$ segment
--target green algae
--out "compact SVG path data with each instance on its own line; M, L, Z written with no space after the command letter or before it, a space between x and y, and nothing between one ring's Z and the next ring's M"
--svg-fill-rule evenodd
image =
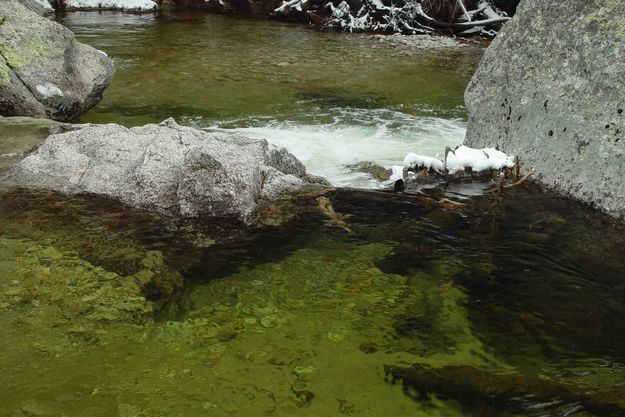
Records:
M54 24L46 20L42 20L39 16L34 16L27 10L17 7L11 6L9 13L0 28L0 54L11 68L18 69L29 65L35 61L44 58L58 55L63 53L64 49L63 44L66 40L63 36L61 39L51 39L45 35L46 31L53 31L60 32L64 36L64 29L54 26ZM24 28L28 28L27 32Z
M2 346L8 354L0 360L0 366L13 358L31 356L50 376L19 367L4 376L15 385L32 384L30 394L8 390L0 399L7 409L24 415L36 409L49 416L62 411L101 408L101 415L137 416L144 415L183 415L252 416L264 413L275 415L363 415L465 416L467 411L455 401L430 394L425 401L414 401L397 385L384 383L384 367L419 364L436 368L455 365L510 372L515 370L494 356L473 332L466 308L467 295L453 283L453 274L430 275L425 273L408 276L384 273L375 263L393 253L393 243L356 243L318 236L312 243L277 261L242 267L230 275L195 285L190 291L186 305L187 317L179 321L155 321L151 304L140 294L144 278L165 265L161 254L148 250L141 263L145 269L127 278L90 264L71 253L64 253L48 243L19 239L0 239L0 263L4 279L0 291L0 330L9 335L22 334L11 346ZM572 376L567 379L592 389L619 380L613 368L599 376L592 359L588 359L589 375L580 363L568 369ZM65 395L52 396L48 393L73 391L70 409ZM81 375L97 375L88 382L76 384ZM551 378L558 379L563 368L554 366ZM51 375L63 375L51 390ZM81 369L59 368L78 361ZM38 374L38 383L29 379Z
M153 262L154 258L161 259L161 254L154 251L147 253L144 261L150 265L132 275L122 276L93 265L70 252L62 252L48 242L35 242L25 239L14 239L0 238L0 271L2 290L2 309L25 309L34 314L40 306L57 307L56 320L66 316L72 320L141 322L152 319L153 303L145 299L147 288L152 285L165 287L163 291L174 292L173 288L180 287L182 283L181 276L169 272L163 273L164 266L161 261L157 266ZM45 320L55 320L46 312Z
M86 122L113 122L125 125L138 125L150 122L159 122L168 117L205 127L227 119L241 127L251 121L239 118L267 116L307 122L301 111L321 117L318 108L345 108L376 109L397 106L402 112L428 116L443 114L449 117L464 117L462 93L482 52L482 46L470 45L454 48L429 49L412 54L367 35L362 35L318 32L305 27L274 22L238 19L192 12L164 12L159 16L128 16L113 19L106 13L97 23L80 13L68 14L59 18L82 41L107 52L116 62L116 75L103 100L80 120Z
M130 372L118 349L135 358L136 365L150 370L148 379L141 377L141 391L122 383L118 390L108 385L106 401L116 400L119 416L131 411L153 416L166 403L157 400L168 380L178 380L170 395L188 396L191 388L183 382L195 374L208 390L185 409L192 415L210 410L214 415L225 415L237 409L237 415L255 415L259 410L287 415L306 415L311 412L327 415L347 410L360 415L378 415L384 411L417 412L419 407L402 394L400 389L385 384L381 377L383 365L396 360L421 360L430 363L484 363L486 354L467 328L459 302L461 294L450 288L437 291L434 284L423 284L434 301L445 300L437 324L457 333L453 337L459 352L421 357L394 349L392 331L387 315L403 304L402 298L411 292L420 293L404 277L384 274L372 263L391 252L393 246L378 244L356 245L332 242L299 250L282 261L243 269L230 276L197 286L190 294L192 306L188 319L180 322L156 322L146 319L152 311L137 285L144 273L123 277L92 265L71 254L62 253L54 247L22 239L1 239L3 277L8 277L2 288L2 327L7 327L6 319L18 311L28 317L22 342L35 343L38 350L53 353L68 349L96 368L107 365L111 377L120 372ZM36 406L51 411L61 406L57 403L19 396L12 400L0 398L2 402L22 409ZM148 252L142 263L147 269L163 266L161 255ZM364 352L360 346L387 344L387 352ZM447 415L444 410L455 408L442 402L434 415ZM254 366L254 376L250 382L239 377ZM355 372L363 379L346 385L346 378ZM303 405L299 399L305 391L313 396ZM16 384L21 375L8 374ZM92 363L96 357L104 363L97 365ZM48 335L38 342L36 335ZM115 340L124 336L123 345Z
M434 390L417 397L401 384L390 384L385 369L415 365L439 369L468 366L487 372L528 375L593 392L620 381L625 369L611 356L549 357L524 335L511 343L527 347L517 353L502 351L495 331L486 336L469 291L462 285L477 277L490 286L499 278L499 256L482 253L464 257L419 241L410 257L425 257L404 273L387 272L389 262L411 262L399 253L409 245L386 240L377 242L345 237L340 230L305 229L309 236L284 250L276 258L237 263L238 267L219 276L196 274L183 291L181 275L169 265L176 264L164 252L147 248L129 233L118 236L101 219L89 227L88 214L76 203L64 221L52 220L33 208L44 202L31 194L32 206L13 193L8 197L23 212L7 210L12 205L4 201L0 208L4 214L0 240L0 331L6 336L0 343L3 380L0 401L8 415L100 415L104 416L179 415L189 416L334 415L377 416L383 415L460 416L474 415L461 396L438 395ZM546 213L523 225L525 229L539 229L558 238L571 231L570 219L563 223L559 217ZM115 266L102 248L91 255L80 247L93 240L91 248L106 244L117 251L121 266ZM521 323L545 327L546 318L523 312ZM508 324L513 307L488 312ZM176 315L160 313L167 308L161 297L178 305ZM359 234L367 222L356 217L349 222ZM532 416L540 414L499 411L491 415ZM388 235L388 225L382 224L372 235ZM102 219L102 210L89 214ZM183 297L171 296L182 291Z

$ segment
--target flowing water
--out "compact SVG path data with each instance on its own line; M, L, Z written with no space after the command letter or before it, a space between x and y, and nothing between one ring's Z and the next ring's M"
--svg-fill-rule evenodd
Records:
M239 131L249 136L262 137L286 147L304 162L312 173L322 175L339 185L377 186L369 177L351 173L343 166L362 161L374 161L389 166L402 160L407 153L416 150L428 154L442 153L446 145L458 145L464 136L465 115L462 93L483 50L479 45L455 44L445 48L427 44L407 56L408 50L394 48L369 36L315 32L306 27L256 20L245 20L201 14L170 14L163 17L81 13L68 15L61 20L83 40L108 53L116 60L117 72L113 85L106 91L104 100L80 120L87 122L113 122L131 125L159 122L171 116L183 124L220 130Z
M337 212L350 215L347 230L332 226L312 195L285 209L297 218L258 230L211 219L194 222L155 217L104 199L4 189L0 199L0 416L451 416L625 416L625 226L584 208L530 188L466 198L467 187L450 196L462 205L438 205L425 198L341 189L328 196ZM432 154L461 141L466 117L461 95L482 50L480 45L399 48L368 36L322 33L293 25L191 13L139 16L110 13L74 13L60 18L80 39L108 52L119 70L103 101L80 121L134 125L175 117L179 122L218 131L244 132L286 146L303 159L309 169L341 185L377 187L378 183L367 175L350 173L344 165L367 160L390 166L411 150ZM0 124L1 170L45 135L42 124Z

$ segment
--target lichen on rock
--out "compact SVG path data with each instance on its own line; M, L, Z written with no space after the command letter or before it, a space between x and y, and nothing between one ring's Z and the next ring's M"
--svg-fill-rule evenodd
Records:
M103 90L110 84L114 71L113 62L103 54L91 47L78 42L70 31L59 24L30 11L16 0L2 0L3 21L0 25L0 115L44 117L63 121L72 119L85 112L101 99ZM47 94L50 88L42 90L36 86L54 85L56 91L63 94Z

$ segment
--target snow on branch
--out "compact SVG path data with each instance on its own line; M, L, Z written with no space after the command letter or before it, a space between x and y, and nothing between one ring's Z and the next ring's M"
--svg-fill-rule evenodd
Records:
M408 172L415 172L424 170L436 173L442 175L453 175L465 173L474 173L472 174L494 171L509 170L515 167L516 162L516 158L508 155L494 148L473 149L460 144L455 150L447 149L443 160L437 158L419 155L411 153L405 157L402 165L396 165L392 167L392 174L389 180L394 181L401 179L405 179Z
M273 11L278 15L288 16L294 13L299 14L304 13L312 16L311 21L322 22L321 25L328 28L337 28L348 32L361 31L412 34L425 33L444 30L449 31L479 33L492 36L498 27L509 19L504 13L500 12L487 0L474 1L464 0L305 0L284 0L280 6Z

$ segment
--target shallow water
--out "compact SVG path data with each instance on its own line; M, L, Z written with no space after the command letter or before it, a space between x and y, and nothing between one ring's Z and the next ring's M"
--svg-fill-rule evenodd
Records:
M425 416L458 417L621 416L625 414L625 227L585 208L531 189L509 188L502 197L492 194L468 198L470 185L447 194L462 205L441 206L425 198L340 189L328 196L337 212L350 215L349 233L326 220L313 195L283 209L296 219L256 231L215 219L190 222L154 217L103 199L11 190L0 193L0 416ZM390 163L417 145L431 151L456 142L463 130L462 89L479 54L473 49L399 54L398 50L367 37L315 32L295 25L194 14L175 14L160 17L78 13L62 18L81 38L112 54L119 74L104 101L81 121L116 121L129 125L158 121L170 115L197 126L241 130L293 148L313 171L329 174L337 184L376 186L370 178L350 176L341 165L363 159ZM3 154L22 152L42 138L41 125L0 125ZM323 93L300 93L306 85L323 86ZM301 78L299 83L280 83L285 76ZM267 64L247 66L250 56ZM359 53L372 55L359 65ZM295 64L279 67L271 63L287 61Z
M340 191L330 197L337 212L354 216L348 221L353 234L322 224L324 217L313 209L293 223L220 240L217 224L188 225L160 220L96 198L70 198L44 193L10 194L0 202L0 318L3 415L236 416L279 415L541 416L545 415L618 416L625 410L624 297L623 226L575 205L531 191L513 189L503 197L472 198L459 210L428 205L407 197ZM443 380L410 373L412 368L441 373ZM223 242L212 245L197 241L201 235ZM466 371L482 373L464 381Z

